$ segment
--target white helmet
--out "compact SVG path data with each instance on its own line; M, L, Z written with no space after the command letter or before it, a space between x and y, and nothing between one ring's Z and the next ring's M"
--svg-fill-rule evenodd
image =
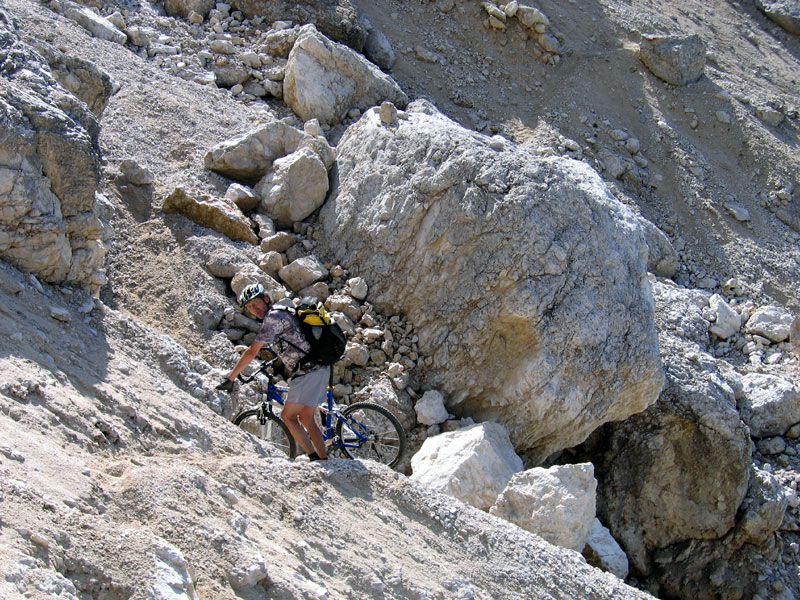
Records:
M266 300L269 304L269 299L266 295L266 291L263 285L259 283L254 283L246 286L241 292L238 299L238 302L242 307L252 300L259 297L266 297Z

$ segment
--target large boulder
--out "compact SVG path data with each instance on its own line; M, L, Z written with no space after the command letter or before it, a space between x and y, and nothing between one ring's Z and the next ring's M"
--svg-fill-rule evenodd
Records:
M800 2L797 0L755 0L756 6L766 14L771 19L789 32L796 35L800 35Z
M449 399L449 410L505 423L518 450L530 450L531 461L542 460L554 451L578 444L602 423L639 412L655 401L663 383L646 268L647 249L637 218L611 195L599 175L584 163L561 158L539 158L509 143L504 151L494 150L490 138L462 128L424 101L417 101L395 129L382 125L376 108L367 113L340 139L334 188L320 214L320 251L329 258L345 256L370 283L370 299L382 312L407 314L418 334L420 353L434 358L427 372L427 387L441 390Z
M312 25L306 25L302 30L290 53L284 79L284 100L302 120L316 118L322 123L332 125L340 123L351 109L365 110L386 100L404 108L409 100L391 77L381 72L379 68L362 56L349 48L328 39Z
M589 451L581 457L594 462L598 484L598 516L622 545L637 573L648 574L653 567L653 552L685 540L715 540L722 537L734 526L738 510L747 491L751 458L751 445L747 429L740 419L736 408L734 391L723 378L714 359L702 351L701 346L688 337L693 330L703 331L702 322L692 327L690 321L703 321L696 313L698 295L690 291L656 283L654 287L661 330L660 343L667 374L667 384L656 404L623 422L607 425L593 435L584 447ZM684 320L673 320L677 314L690 315Z
M495 503L490 509L491 514L510 521L523 528L539 535L552 544L571 549L579 552L583 550L590 535L595 517L596 499L596 483L593 466L589 463L552 467L548 469L534 468L514 475Z
M681 86L697 81L704 73L706 54L706 45L698 35L674 35L672 36L647 36L640 42L639 56L642 61L654 75L671 84Z
M497 423L486 422L455 431L427 438L420 449L411 459L412 473L411 480L430 488L457 498L468 504L484 510L489 509L515 473L522 471L523 465L521 460L515 453L506 429Z
M84 286L96 290L107 281L102 270L105 252L101 240L103 228L94 213L95 194L100 173L99 128L97 118L86 106L56 81L46 61L19 39L14 21L6 11L0 11L0 64L4 65L0 79L0 128L4 132L0 141L0 256L21 270L31 272L44 280Z
M788 380L774 375L753 373L748 373L741 378L742 388L742 396L739 401L739 409L742 419L748 424L752 437L757 439L784 435L788 429L800 421L800 389Z
M261 17L267 22L291 20L296 23L311 23L327 37L360 52L363 48L368 36L368 32L359 14L358 9L351 0L232 0L230 4L234 9L238 9L248 18Z

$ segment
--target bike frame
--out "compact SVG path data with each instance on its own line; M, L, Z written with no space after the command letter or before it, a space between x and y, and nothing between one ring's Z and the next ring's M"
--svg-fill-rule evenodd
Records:
M332 387L328 386L326 393L326 401L325 406L319 405L322 423L322 432L325 442L335 440L328 446L336 448L358 448L370 439L356 429L349 428L350 432L358 439L358 443L346 443L336 440L335 422L341 421L346 425L349 419L363 427L365 426L351 417L347 418L335 407ZM240 373L239 378L243 383L249 383L260 373L264 373L268 380L266 399L262 393L259 410L273 413L273 404L285 405L285 394L290 390L288 386L277 385L273 383L273 375L267 371L275 359L264 361L257 372L245 379Z

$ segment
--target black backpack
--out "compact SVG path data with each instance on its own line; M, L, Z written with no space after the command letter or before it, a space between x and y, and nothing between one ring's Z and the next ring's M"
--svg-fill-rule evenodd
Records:
M346 337L340 326L331 319L329 314L321 302L314 304L305 302L294 308L285 308L296 316L305 337L311 348L309 352L302 359L318 365L331 365L341 359L344 354L346 343Z

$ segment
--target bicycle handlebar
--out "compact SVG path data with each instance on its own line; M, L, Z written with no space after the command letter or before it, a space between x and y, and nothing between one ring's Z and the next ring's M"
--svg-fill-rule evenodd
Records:
M240 381L244 383L248 383L254 379L258 374L262 372L266 373L269 367L277 360L277 356L269 360L264 360L256 372L255 372L250 376L246 378L240 373L237 377Z

